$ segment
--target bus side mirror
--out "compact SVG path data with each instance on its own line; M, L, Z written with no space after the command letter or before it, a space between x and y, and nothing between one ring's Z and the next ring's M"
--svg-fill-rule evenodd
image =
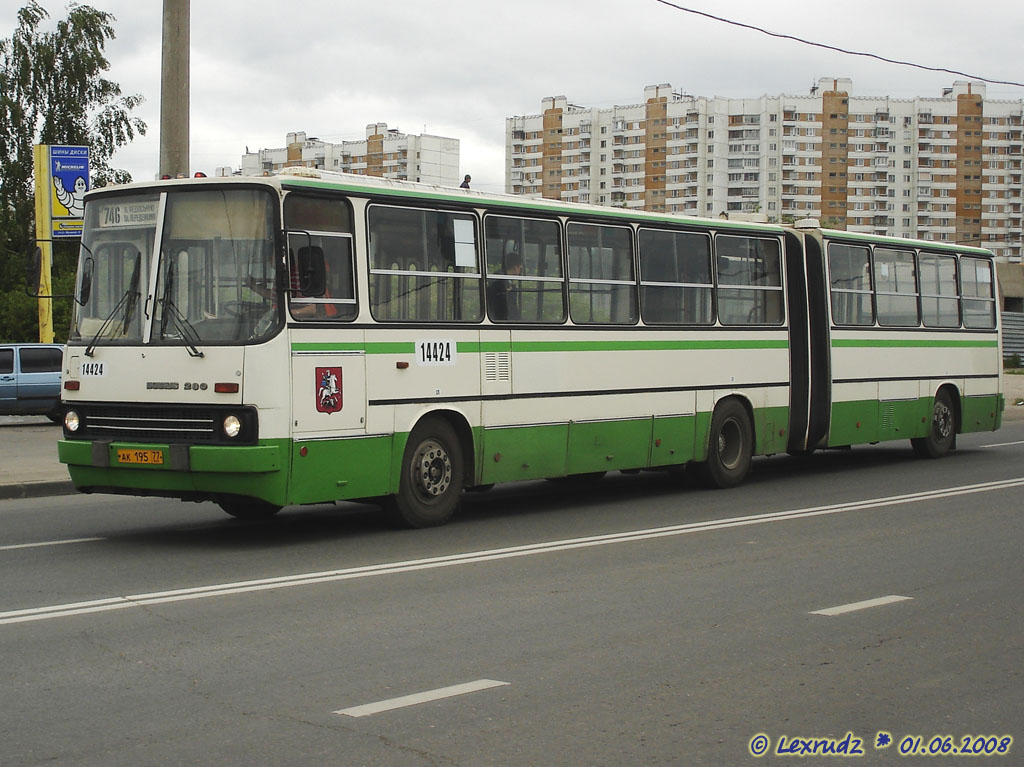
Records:
M320 247L312 246L299 249L297 256L299 291L303 296L312 297L320 297L326 293L326 274L323 251Z
M92 258L87 258L84 262L82 267L81 280L78 295L74 298L78 304L83 306L88 303L91 293L91 286L93 274L94 263Z

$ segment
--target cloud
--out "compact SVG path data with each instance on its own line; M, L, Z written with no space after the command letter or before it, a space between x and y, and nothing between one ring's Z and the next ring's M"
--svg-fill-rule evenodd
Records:
M576 104L604 107L642 102L644 86L665 82L694 95L756 98L762 95L803 94L821 77L851 77L855 94L899 97L936 96L957 77L822 50L679 11L654 0L516 0L422 0L418 2L348 3L308 0L300 4L255 0L222 0L191 3L191 144L194 168L210 171L220 165L238 166L243 150L283 146L286 132L301 130L330 142L363 137L366 123L381 121L401 130L454 136L461 140L462 168L473 174L475 187L503 188L505 117L539 112L542 97L562 94ZM860 51L1007 80L1020 79L1017 52L1024 28L1024 16L1015 0L992 0L977 13L952 0L934 0L927 4L864 0L856 4L827 0L813 6L778 0L736 0L726 6L711 0L678 0L683 5L775 31ZM92 0L93 4L116 15L117 39L109 44L110 75L128 93L142 93L148 100L140 111L151 132L114 159L140 179L154 177L159 147L160 3L134 0ZM12 29L18 3L0 2L0 29ZM1021 99L1024 89L990 85L987 97ZM64 10L48 2L52 15Z

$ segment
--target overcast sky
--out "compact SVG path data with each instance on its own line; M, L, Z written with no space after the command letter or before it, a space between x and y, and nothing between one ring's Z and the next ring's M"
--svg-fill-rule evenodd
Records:
M474 189L503 190L505 117L538 113L543 96L566 95L571 103L592 107L642 103L644 86L668 82L677 90L700 96L756 97L765 94L806 94L819 77L852 77L854 95L937 96L958 77L827 51L683 12L655 0L432 0L357 1L197 0L191 3L191 167L211 174L218 165L238 168L243 151L284 146L287 131L301 131L329 142L364 138L366 123L381 121L404 132L452 136L461 140L461 172L473 174ZM1005 81L1023 81L1024 4L1019 0L993 0L977 4L951 0L882 0L793 2L778 0L675 0L675 4L834 46ZM147 101L137 112L149 125L148 134L117 154L114 162L140 180L153 179L158 166L161 0L94 0L88 4L114 14L117 38L108 45L109 75L127 93L140 93ZM11 36L20 0L0 0L0 37ZM1024 99L1024 87L988 85L988 99ZM65 3L41 0L53 18L64 15Z

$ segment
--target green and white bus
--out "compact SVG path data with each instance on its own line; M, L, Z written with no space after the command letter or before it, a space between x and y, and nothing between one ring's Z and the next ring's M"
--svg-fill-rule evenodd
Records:
M755 456L908 438L920 455L938 457L954 447L956 433L999 428L1002 413L1000 340L992 255L983 249L794 226L685 218L305 170L264 178L174 180L101 189L87 194L76 306L65 362L61 456L78 490L214 501L235 517L266 517L284 506L377 498L401 521L414 527L441 524L452 514L464 489L517 480L599 475L610 470L690 468L711 486L728 487L743 481Z

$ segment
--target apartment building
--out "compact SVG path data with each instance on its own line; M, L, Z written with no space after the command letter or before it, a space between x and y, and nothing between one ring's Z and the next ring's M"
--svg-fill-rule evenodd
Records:
M300 166L433 184L457 186L461 179L459 175L460 146L459 139L432 135L410 135L389 128L385 122L366 125L366 139L333 143L310 137L304 132L288 133L285 147L248 152L241 157L241 175L260 175L276 173L285 167Z
M696 216L714 216L759 213L781 223L811 216L834 228L985 246L1010 261L1022 260L1022 178L1024 101L987 100L984 83L958 81L937 97L901 98L853 95L851 79L821 79L807 96L780 95L743 99L694 96L677 91L667 84L646 87L642 104L590 109L569 103L564 96L542 99L542 113L506 118L506 189L509 193Z

